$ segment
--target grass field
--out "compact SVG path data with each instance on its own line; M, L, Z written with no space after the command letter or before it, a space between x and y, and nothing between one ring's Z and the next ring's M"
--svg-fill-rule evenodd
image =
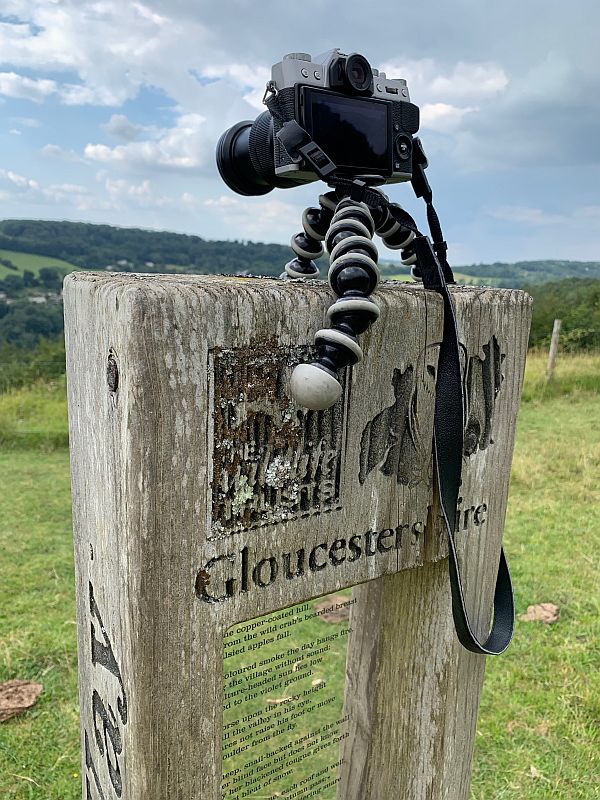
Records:
M22 275L26 269L37 275L42 267L54 267L60 270L64 275L80 268L63 260L51 257L0 249L0 258L8 260L14 264L18 271L13 270L0 263L0 280L11 274L16 275Z
M600 797L600 604L597 563L600 540L600 355L559 358L555 381L547 388L543 382L544 356L533 354L529 359L514 462L505 538L515 581L517 612L522 614L530 603L549 601L561 606L561 620L553 626L518 622L514 644L503 657L489 660L478 728L472 791L472 800L575 800ZM42 681L45 690L34 710L0 725L0 797L9 800L74 800L81 797L77 707L75 635L69 484L64 383L0 395L0 549L2 564L0 587L0 681L18 677Z
M465 275L455 270L453 272L456 282L460 284L471 285L495 286L500 282L498 279L483 277L477 277L469 275ZM386 280L411 281L412 279L410 273L403 272L398 274L385 275L382 277Z

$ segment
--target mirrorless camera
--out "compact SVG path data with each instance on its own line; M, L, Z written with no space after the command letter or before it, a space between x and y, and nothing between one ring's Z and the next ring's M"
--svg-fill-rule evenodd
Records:
M306 53L290 53L273 66L265 97L270 110L263 112L256 120L237 123L222 135L217 146L217 164L222 178L232 190L243 195L263 195L275 188L288 188L315 181L320 177L309 159L297 153L290 155L279 135L286 121L295 121L335 166L334 177L377 176L381 184L408 181L412 176L413 136L419 129L419 108L410 101L406 80L391 79L371 66L365 57L357 53L346 55L335 49L313 59ZM266 98L276 99L276 106Z

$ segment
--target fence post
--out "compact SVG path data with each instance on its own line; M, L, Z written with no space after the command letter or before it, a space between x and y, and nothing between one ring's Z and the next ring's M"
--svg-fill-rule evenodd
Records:
M561 319L555 319L554 322L548 361L546 376L546 382L548 382L552 379L558 352L559 340L561 325Z
M294 364L307 358L331 297L326 284L215 276L147 276L85 272L68 275L64 285L76 567L83 782L90 800L214 800L268 797L333 800L463 800L467 799L476 720L485 659L462 650L453 633L444 530L433 498L431 448L437 358L443 323L440 296L415 285L384 283L377 292L382 318L362 339L366 358L343 376L343 397L330 411L306 412L295 407L286 387ZM506 507L510 469L530 321L530 298L522 292L474 287L453 289L462 339L467 408L458 535L469 610L481 635L488 623Z

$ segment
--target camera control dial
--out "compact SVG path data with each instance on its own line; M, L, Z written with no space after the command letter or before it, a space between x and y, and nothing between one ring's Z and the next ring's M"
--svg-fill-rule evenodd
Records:
M310 54L304 53L290 53L283 56L283 59L287 59L304 61L311 62L312 58Z

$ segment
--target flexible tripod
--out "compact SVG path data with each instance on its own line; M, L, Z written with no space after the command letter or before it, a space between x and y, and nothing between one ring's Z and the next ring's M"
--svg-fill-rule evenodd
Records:
M401 250L403 264L410 265L413 277L441 295L444 307L444 326L438 361L434 423L433 452L440 503L448 536L450 577L453 617L458 638L466 649L478 654L499 655L509 646L514 628L514 603L509 568L502 549L494 597L494 615L491 629L483 642L477 637L467 614L454 535L461 478L464 438L464 391L460 363L458 331L454 305L447 286L455 280L446 258L447 248L432 201L432 193L424 175L425 160L424 155L412 180L416 194L425 199L429 226L433 242L419 232L413 219L397 204L391 203L383 193L360 179L340 179L330 182L334 189L319 197L319 208L307 208L303 215L303 231L292 237L291 245L296 257L286 264L282 277L307 278L316 276L319 271L313 260L323 254L323 240L330 256L329 283L337 298L326 314L331 327L316 332L317 359L310 364L297 364L291 379L291 393L299 404L312 410L325 410L340 398L342 387L337 377L338 369L361 361L362 351L357 339L379 316L379 308L370 296L379 283L378 252L371 238L377 232L389 248Z
M379 283L378 252L372 236L377 233L389 249L402 251L402 264L412 266L413 277L420 278L415 266L417 257L413 243L418 232L411 218L395 203L391 203L383 193L360 179L342 181L333 190L319 196L319 206L305 209L302 219L304 231L292 236L291 245L296 257L286 264L282 278L313 278L320 273L314 260L324 254L323 241L330 257L328 281L337 299L327 311L327 319L331 327L317 331L315 341L318 351L317 360L310 364L299 364L292 374L291 393L299 404L312 410L324 410L339 400L342 388L337 376L340 368L358 363L363 355L357 337L379 318L379 308L371 296Z

